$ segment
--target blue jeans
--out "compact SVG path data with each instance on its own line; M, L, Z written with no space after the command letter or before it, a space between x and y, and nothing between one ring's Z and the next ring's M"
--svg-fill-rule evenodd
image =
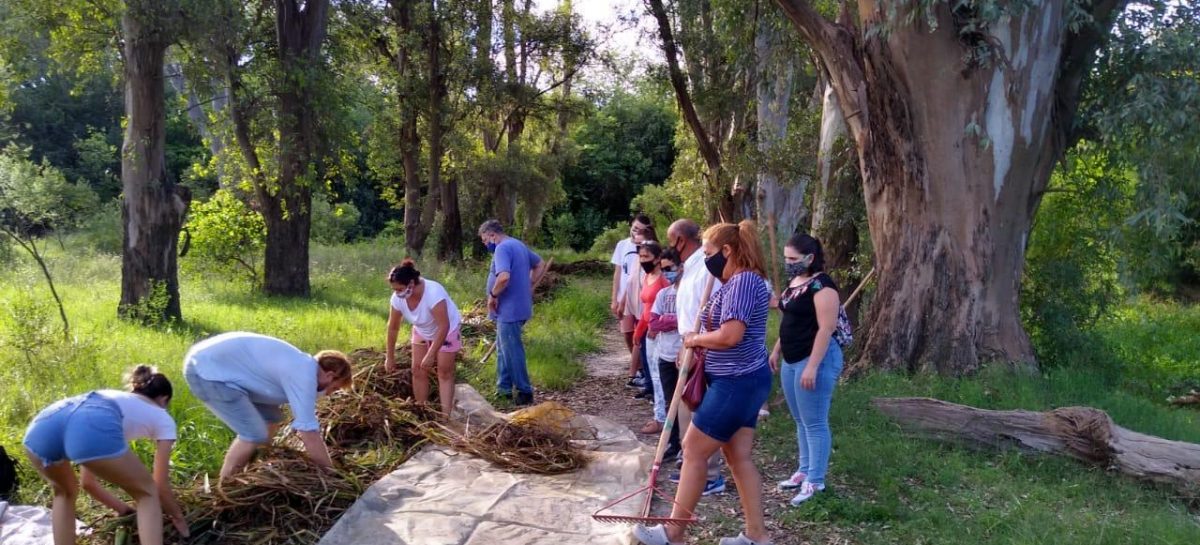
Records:
M519 393L532 394L533 390L527 371L525 350L523 344L522 337L524 321L516 322L498 322L497 327L498 346L497 353L497 387L500 395L507 395L511 393L514 387Z
M834 388L843 368L843 354L839 345L831 339L826 353L818 369L815 390L804 389L799 382L808 361L808 357L796 363L783 362L781 373L781 385L790 412L796 422L798 445L798 471L806 474L806 482L824 485L832 444L828 418Z

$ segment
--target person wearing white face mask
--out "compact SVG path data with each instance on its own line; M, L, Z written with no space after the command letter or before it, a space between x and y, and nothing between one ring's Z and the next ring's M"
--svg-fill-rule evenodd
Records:
M460 334L461 314L445 288L439 283L422 277L412 259L407 259L389 272L389 281L393 291L387 328L385 368L389 373L395 371L395 347L401 322L406 321L412 324L411 344L412 348L412 375L414 400L420 403L428 402L430 394L429 374L435 370L438 376L439 396L443 415L450 416L454 406L456 356L462 349Z
M281 405L288 404L293 415L292 427L299 435L311 460L320 468L332 468L332 461L320 433L316 412L316 397L352 386L351 360L341 352L326 350L311 356L282 340L249 332L229 332L201 341L192 346L184 359L184 377L194 396L237 434L225 457L220 474L222 480L242 470L258 447L269 442L282 423Z
M808 235L799 234L793 236L784 247L785 268L789 281L778 305L782 313L778 338L769 360L772 370L780 370L782 390L797 427L798 463L796 470L789 478L777 483L780 490L798 490L791 503L798 505L824 490L831 449L831 435L828 420L833 392L843 367L843 349L833 337L837 326L840 303L836 284L824 271L823 251L818 240Z

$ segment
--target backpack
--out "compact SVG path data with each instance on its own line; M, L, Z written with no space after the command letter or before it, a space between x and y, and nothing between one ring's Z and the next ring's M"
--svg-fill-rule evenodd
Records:
M847 313L844 305L839 305L837 321L836 327L832 337L842 348L848 347L853 341L852 325ZM803 285L798 287L800 295L805 292L817 277L815 276ZM822 286L818 280L816 287L819 290ZM780 304L786 304L785 301Z
M844 306L839 304L839 309L836 327L832 337L838 343L840 347L845 348L849 346L853 341L852 325Z
M16 464L16 460L8 455L3 446L0 446L0 500L7 501L11 501L12 497L16 492L19 484Z

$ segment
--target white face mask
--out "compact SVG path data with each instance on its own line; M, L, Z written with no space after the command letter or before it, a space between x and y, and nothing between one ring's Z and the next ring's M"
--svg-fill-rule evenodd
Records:
M405 290L395 293L399 298L404 299L408 298L413 292L413 284L409 284L409 286Z

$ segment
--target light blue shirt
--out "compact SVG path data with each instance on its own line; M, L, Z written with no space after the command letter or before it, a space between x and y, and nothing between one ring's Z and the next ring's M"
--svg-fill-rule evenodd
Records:
M253 403L275 405L289 404L293 415L292 428L298 431L317 431L319 427L316 414L318 364L313 357L282 340L267 336L248 332L229 332L212 337L193 345L185 357L185 367L193 367L197 375L206 380L224 383L231 387L246 392Z

